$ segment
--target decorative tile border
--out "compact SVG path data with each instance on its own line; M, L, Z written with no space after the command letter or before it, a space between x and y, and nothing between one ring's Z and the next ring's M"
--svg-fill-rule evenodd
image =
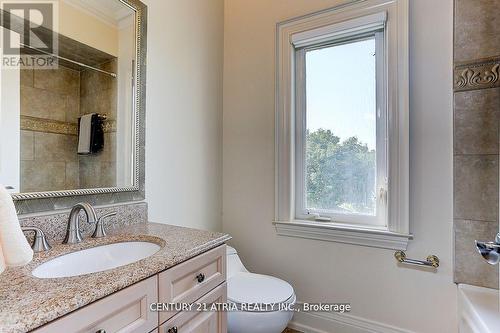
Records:
M496 58L491 58L479 60L473 62L457 64L455 65L454 74L454 92L500 87L500 57L494 57Z
M103 125L103 129L104 133L109 133L118 131L117 130L116 125L116 121L114 120L104 120Z
M20 116L20 124L21 130L25 130L32 131L49 133L60 134L73 135L77 136L77 124L72 123L53 120L46 119L27 116Z
M26 116L20 116L21 130L25 130L39 132L77 136L78 132L78 126L76 123L72 123L60 121L41 118ZM105 133L116 132L116 120L105 120L103 127Z

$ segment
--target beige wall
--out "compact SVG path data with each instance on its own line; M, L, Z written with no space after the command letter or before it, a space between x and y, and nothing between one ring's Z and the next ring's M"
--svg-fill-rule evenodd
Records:
M149 207L149 216L151 221L215 230L221 229L221 142L223 31L223 0L145 0L148 7L148 26L146 148L146 194Z
M114 56L118 56L118 30L117 28L103 22L95 17L88 14L77 8L67 4L62 1L59 1L59 33L95 48L105 52Z
M452 31L453 5L452 0L431 1L427 0L410 1L411 64L410 175L411 189L410 198L411 230L415 237L408 247L408 257L422 259L431 253L441 257L442 265L436 273L396 265L393 251L335 243L277 236L272 224L274 213L274 148L275 26L277 22L330 7L340 3L334 0L225 0L223 149L223 231L231 234L244 262L253 271L275 275L292 282L300 301L350 302L353 308L352 315L363 322L370 321L416 332L456 332L456 287L453 283L452 246ZM297 322L327 332L367 332L357 329L348 329L323 313L316 316L302 314L295 317ZM391 331L386 327L380 331Z

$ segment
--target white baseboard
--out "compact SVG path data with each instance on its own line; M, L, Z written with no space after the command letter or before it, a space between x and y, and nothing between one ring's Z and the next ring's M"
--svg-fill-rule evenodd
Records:
M349 314L327 313L313 313L299 312L294 314L294 317L288 326L305 333L414 333L414 332L389 325L366 319Z

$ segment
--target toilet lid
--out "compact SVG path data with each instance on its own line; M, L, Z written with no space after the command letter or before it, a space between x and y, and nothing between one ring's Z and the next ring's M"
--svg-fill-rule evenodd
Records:
M284 303L292 297L294 293L292 286L288 283L280 279L274 277L246 272L238 272L228 280L227 285L228 299L233 302L238 303L247 303L251 304L266 303Z

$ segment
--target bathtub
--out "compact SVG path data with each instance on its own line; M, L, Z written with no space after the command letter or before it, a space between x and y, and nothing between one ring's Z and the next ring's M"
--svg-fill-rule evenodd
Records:
M500 332L499 292L493 289L485 288L462 284L458 285L459 323L459 333L496 333Z

